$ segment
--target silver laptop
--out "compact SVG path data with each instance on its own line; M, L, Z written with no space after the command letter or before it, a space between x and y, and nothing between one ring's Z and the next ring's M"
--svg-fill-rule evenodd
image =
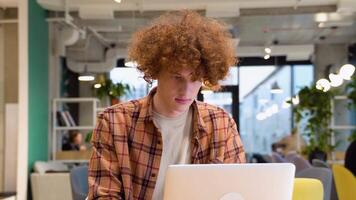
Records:
M165 181L164 200L251 200L292 200L292 195L295 171L295 166L290 163L271 163L269 164L215 164L193 165L172 165L168 168Z

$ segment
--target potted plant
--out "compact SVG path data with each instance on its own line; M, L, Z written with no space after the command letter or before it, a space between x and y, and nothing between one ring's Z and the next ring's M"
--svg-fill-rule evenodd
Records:
M293 111L297 125L303 119L307 119L304 129L302 130L303 134L309 138L309 142L303 152L310 157L316 154L320 155L324 151L325 155L321 156L326 158L326 154L331 152L335 147L330 144L331 134L331 129L329 128L329 124L332 116L331 103L334 93L330 91L324 92L321 90L316 89L315 85L309 87L305 87L300 90L298 94L299 100L299 104L293 107ZM289 103L293 103L290 100Z
M347 94L347 98L350 100L348 105L348 109L351 111L356 111L356 76L353 76L350 82L346 85L345 89ZM354 130L348 139L350 142L354 142L352 141L356 140L356 130Z
M130 93L131 92L131 88L128 84L124 84L120 82L118 83L113 83L112 80L108 79L105 80L97 83L96 82L93 86L94 91L96 96L101 100L106 97L107 97L110 99L111 105L113 105L120 102L120 97ZM95 87L96 84L101 84L99 85L98 85Z

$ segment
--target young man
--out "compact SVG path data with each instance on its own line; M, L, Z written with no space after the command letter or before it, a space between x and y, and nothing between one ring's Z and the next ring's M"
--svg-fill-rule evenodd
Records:
M89 190L88 199L147 199L162 200L165 174L168 165L175 164L232 163L241 163L246 161L241 140L234 121L223 109L197 101L195 99L203 83L207 86L212 87L218 86L218 81L222 79L227 75L229 67L235 64L234 49L224 26L214 20L205 18L192 11L182 11L163 15L151 25L138 31L134 36L129 51L129 57L138 63L138 69L143 72L146 80L158 80L158 85L147 96L141 99L115 105L106 109L98 118L97 124L92 136L93 152L89 165Z

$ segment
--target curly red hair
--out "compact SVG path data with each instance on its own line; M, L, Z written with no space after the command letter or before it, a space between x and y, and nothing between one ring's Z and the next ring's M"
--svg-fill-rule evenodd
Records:
M228 73L229 67L236 63L235 53L235 49L230 35L227 31L225 25L215 20L204 17L193 11L185 10L182 11L166 13L158 18L149 26L138 30L133 36L129 49L129 58L137 62L139 70L143 72L146 80L156 79L159 73L163 68L173 71L178 71L183 68L193 68L193 80L201 80L206 86L215 87L219 86L218 81L224 79Z

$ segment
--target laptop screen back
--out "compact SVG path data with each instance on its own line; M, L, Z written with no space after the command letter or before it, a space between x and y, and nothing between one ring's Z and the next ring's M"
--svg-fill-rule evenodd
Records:
M193 165L173 165L169 166L166 176L164 195L164 200L180 200L185 199L206 200L288 200L292 198L295 169L294 165L290 163L271 163L267 164L215 164Z

